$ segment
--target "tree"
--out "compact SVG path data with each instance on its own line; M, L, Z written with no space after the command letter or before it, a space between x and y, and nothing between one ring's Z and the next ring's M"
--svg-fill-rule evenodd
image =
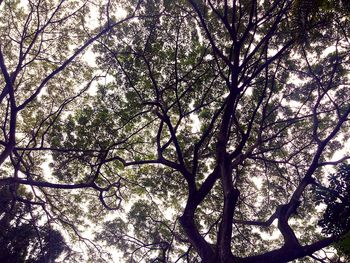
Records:
M349 66L348 26L349 20L348 9L345 2L276 0L272 1L153 1L120 2L126 12L137 18L125 21L115 29L101 32L94 47L99 69L106 75L105 82L99 82L96 94L77 93L68 112L64 106L48 119L43 133L37 133L25 147L7 146L7 152L18 151L32 164L25 165L23 156L18 167L24 168L42 164L42 156L51 155L51 177L27 169L22 172L26 177L8 176L0 180L2 184L24 184L41 193L34 201L40 200L45 205L47 214L59 215L59 220L77 231L79 226L88 220L94 224L103 223L103 229L97 229L94 242L121 248L130 262L148 261L155 262L283 262L295 260L319 260L317 252L339 239L338 235L329 232L324 236L315 229L321 216L316 210L315 188L324 185L328 167L345 161L349 156L345 153L341 159L333 159L334 152L345 147L343 142L348 141L348 126L350 110L347 77ZM102 28L116 20L113 15L114 2L110 1L100 9L108 18ZM68 90L75 90L75 84L70 75L64 77ZM30 116L39 106L33 105Z
M0 238L0 260L5 263L22 262L34 262L38 263L53 262L59 257L62 252L68 252L69 249L65 243L62 235L56 230L50 228L50 225L42 227L36 225L36 221L41 219L39 218L33 218L33 212L28 202L25 206L23 203L16 203L11 196L11 192L9 187L3 187L0 192L1 199L0 210L1 219L0 220L1 231ZM22 195L26 195L25 190L21 188Z
M350 206L349 202L350 198L350 166L343 164L338 169L336 174L333 174L328 177L329 187L326 187L318 185L316 187L316 199L322 203L328 204L322 219L319 223L323 230L322 231L327 234L332 234L341 238L334 246L345 255L349 261L350 257L350 248L349 244L350 226Z
M1 187L10 186L11 197L14 204L21 203L29 207L34 223L44 231L36 231L38 238L42 235L43 242L48 238L46 225L58 224L57 229L68 228L73 232L77 234L76 238L88 243L89 239L83 239L77 230L78 220L85 216L72 208L68 208L63 206L75 203L61 197L62 192L47 191L43 188L36 186L46 186L39 182L51 180L47 177L48 170L43 170L43 166L47 165L46 159L50 158L51 150L47 149L48 133L57 119L65 111L74 109L73 104L99 77L86 57L93 42L109 31L114 30L122 23L133 18L136 10L131 10L129 15L117 20L109 16L109 10L114 10L116 4L111 5L108 1L100 1L98 5L92 1L59 0L53 1L31 0L27 1L13 0L0 1L0 84L1 88L0 97L0 112L1 124L0 147L0 159ZM52 178L55 183L53 188L64 189L78 189L92 185L61 185ZM18 225L32 234L33 227L22 222ZM23 193L21 185L34 196L29 200ZM30 247L38 243L34 237L27 239ZM28 253L24 250L29 247L23 246L17 254ZM97 20L94 25L91 16L92 10ZM11 228L17 236L21 228ZM57 234L52 230L50 237ZM4 217L10 216L5 212ZM45 250L45 245L40 247Z

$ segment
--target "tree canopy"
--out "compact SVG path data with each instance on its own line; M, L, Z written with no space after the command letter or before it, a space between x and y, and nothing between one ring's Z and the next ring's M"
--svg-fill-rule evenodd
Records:
M13 200L11 193L13 190L8 187L3 187L0 192L1 201L0 206L0 213L1 217L0 224L1 228L0 239L0 261L5 263L22 262L40 263L51 262L58 258L63 251L68 250L61 234L56 230L44 225L36 225L38 218L35 218L33 211L29 208L28 203L26 204ZM24 189L20 189L18 192L23 196L28 196Z
M343 260L349 233L349 150L346 146L349 140L350 89L348 76L350 68L350 8L348 1L318 0L237 0L233 1L197 0L106 0L92 1L0 0L0 119L0 178L2 212L0 218L16 236L23 227L35 233L27 245L21 248L22 262L32 262L28 250L39 245L43 262L51 262L44 256L50 244L47 233L54 233L56 244L63 246L53 254L72 262L110 262L113 252L120 251L125 262L243 262L334 262ZM333 244L328 254L326 248Z

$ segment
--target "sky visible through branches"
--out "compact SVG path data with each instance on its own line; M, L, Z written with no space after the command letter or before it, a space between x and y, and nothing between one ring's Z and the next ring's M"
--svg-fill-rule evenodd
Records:
M350 258L350 169L349 126L350 102L349 81L350 59L350 6L348 1L320 0L248 0L226 1L204 0L0 0L0 262L189 262L218 263L347 262Z

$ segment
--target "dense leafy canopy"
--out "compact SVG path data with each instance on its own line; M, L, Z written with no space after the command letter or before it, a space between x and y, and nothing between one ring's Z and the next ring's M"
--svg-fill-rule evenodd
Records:
M323 231L326 233L341 235L350 231L350 165L344 165L339 168L338 173L329 176L329 187L325 189L321 188L317 188L317 199L328 205L324 214L324 218L320 221L320 225L323 227Z
M322 228L324 233L336 235L340 237L340 240L335 245L340 252L346 256L348 261L350 258L350 190L350 165L341 165L336 174L333 174L328 177L329 183L328 189L321 186L316 186L316 199L322 203L327 204L322 220L320 220L319 224Z
M7 187L3 187L0 192L1 201L0 206L0 213L1 217L0 224L1 228L0 239L0 261L5 263L22 262L34 262L38 263L51 262L58 258L63 251L67 250L67 247L61 234L56 230L44 225L36 226L37 219L28 205L14 201L11 195L11 189ZM30 198L23 188L17 191L22 195Z
M307 262L341 260L341 256L319 251L338 241L336 248L341 251L349 229L349 219L338 215L349 214L348 195L349 178L346 165L329 177L330 170L350 158L345 145L349 138L350 95L349 90L350 51L349 36L350 9L348 1L318 0L286 0L264 1L249 0L223 1L181 0L86 1L0 0L0 117L2 121L0 140L0 185L7 194L5 199L16 207L8 223L9 235L16 235L23 227L32 233L21 250L22 260L30 262L29 250L37 244L33 233L42 238L41 256L49 245L47 232L55 233L57 244L69 244L57 250L55 256L68 257L71 262L109 261L116 250L121 251L124 262L284 262L296 260ZM11 213L5 211L0 217L2 221ZM30 213L33 226L27 224L28 217ZM346 200L339 204L338 198Z

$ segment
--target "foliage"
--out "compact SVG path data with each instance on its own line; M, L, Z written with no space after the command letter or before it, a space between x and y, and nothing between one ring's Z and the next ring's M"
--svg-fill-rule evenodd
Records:
M340 166L336 174L333 174L328 177L329 187L325 189L321 189L317 191L317 199L323 203L328 204L324 214L324 218L319 223L323 230L327 234L332 234L341 235L350 231L350 166L345 164Z
M46 225L55 224L56 228L66 232L72 247L84 244L82 260L88 262L110 261L109 252L119 249L127 262L284 262L296 260L308 262L320 259L318 251L338 240L348 226L346 219L339 216L337 199L347 187L346 172L336 173L327 179L327 169L350 158L344 149L349 137L350 99L348 89L350 64L349 31L349 11L346 1L281 0L271 1L211 1L191 0L78 1L29 1L27 5L19 1L0 1L0 65L1 71L0 116L2 120L0 143L0 186L9 186L13 202L31 206L34 217L42 218L40 236L45 237ZM322 221L323 233L318 233L317 222L323 217L316 208L320 202L329 205ZM83 55L93 54L96 61L88 60ZM89 17L94 12L98 15L98 23ZM322 190L329 182L328 192ZM314 200L315 190L320 198ZM25 186L26 194L19 190Z
M328 177L329 187L325 188L317 189L316 194L317 200L327 205L323 218L318 224L322 227L322 231L327 234L333 234L342 237L334 246L349 257L350 255L349 233L350 229L350 165L344 164L339 167L336 174L333 174Z
M11 196L11 190L7 187L3 187L0 192L0 198L1 202L0 207L0 224L1 228L0 241L0 261L6 263L19 262L35 262L37 263L52 262L59 257L62 252L70 251L69 250L62 235L56 230L52 229L48 226L37 226L37 222L40 218L32 218L33 212L30 206L14 202Z
M339 241L334 244L335 249L336 248L340 255L342 257L346 260L350 260L350 243L349 232L348 232L341 237Z

